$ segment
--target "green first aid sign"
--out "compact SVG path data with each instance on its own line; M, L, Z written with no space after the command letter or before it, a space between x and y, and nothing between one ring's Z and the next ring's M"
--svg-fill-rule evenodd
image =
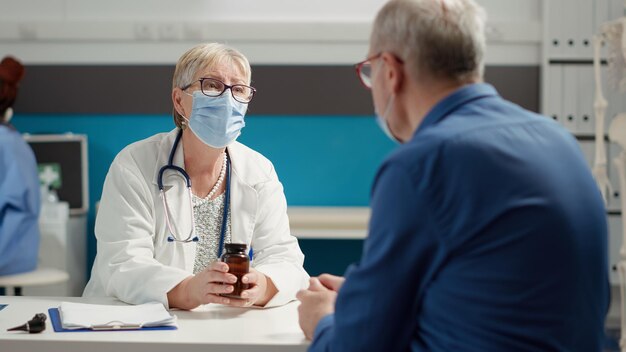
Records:
M38 166L39 180L42 185L50 185L54 189L59 189L62 185L61 171L61 167L59 163L39 163Z

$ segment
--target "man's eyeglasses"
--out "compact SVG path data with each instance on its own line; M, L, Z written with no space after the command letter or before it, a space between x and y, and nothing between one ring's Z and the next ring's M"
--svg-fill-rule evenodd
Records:
M372 68L371 61L376 59L381 56L382 52L378 53L360 62L355 65L356 72L361 82L367 89L371 89L372 85Z
M201 92L205 95L211 97L216 97L220 96L228 89L230 89L232 95L235 100L242 103L249 103L252 99L256 91L255 88L245 85L240 84L228 85L219 80L211 78L200 78L200 79L189 84L181 88L184 91L197 82L200 82Z

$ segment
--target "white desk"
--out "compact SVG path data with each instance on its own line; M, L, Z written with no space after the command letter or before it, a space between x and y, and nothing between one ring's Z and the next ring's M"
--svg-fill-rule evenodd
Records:
M49 307L57 307L63 301L103 304L122 304L111 299L70 297L20 297L0 296L0 304L8 304L0 313L0 351L14 352L29 351L64 352L137 351L147 352L224 351L232 352L255 351L271 352L292 351L306 351L309 344L298 326L297 303L293 302L285 306L266 309L249 309L210 305L204 306L192 311L170 311L178 317L178 330L99 332L65 332L55 333L48 317L46 330L38 334L5 331L9 328L23 324L37 313L45 312L47 316Z

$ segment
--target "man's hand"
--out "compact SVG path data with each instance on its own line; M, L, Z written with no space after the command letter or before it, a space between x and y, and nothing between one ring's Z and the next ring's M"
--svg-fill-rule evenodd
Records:
M338 292L345 280L345 278L340 276L337 276L329 274L321 274L318 278L319 282L325 287L333 291Z
M310 278L310 284L308 289L299 291L296 297L301 303L298 309L299 315L299 324L307 339L312 340L318 322L325 316L334 312L334 307L337 295L336 291L325 286L319 278ZM340 287L344 280L336 280L336 276L325 274L324 280L330 287Z

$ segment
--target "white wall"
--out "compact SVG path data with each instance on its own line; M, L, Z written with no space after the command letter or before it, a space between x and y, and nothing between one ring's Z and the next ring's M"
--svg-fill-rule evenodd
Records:
M84 0L0 0L0 7L3 11L0 15L0 20L87 20L171 20L174 13L178 19L197 20L219 19L238 20L264 20L269 21L322 19L343 21L358 20L371 20L376 12L386 1L382 0L318 0L314 1L302 0L240 0L233 2L218 0L186 0L182 3L169 0L110 0L106 1ZM500 20L539 20L541 10L540 0L478 0L478 2L488 10L490 17Z
M199 0L172 1L168 0L0 0L0 55L11 54L18 56L27 63L74 63L134 63L141 64L174 63L180 54L194 44L203 41L217 41L226 42L240 49L256 64L349 64L361 60L366 53L371 21L385 0L241 0L237 1ZM489 47L487 62L494 64L538 64L541 34L541 0L479 0L489 13Z

